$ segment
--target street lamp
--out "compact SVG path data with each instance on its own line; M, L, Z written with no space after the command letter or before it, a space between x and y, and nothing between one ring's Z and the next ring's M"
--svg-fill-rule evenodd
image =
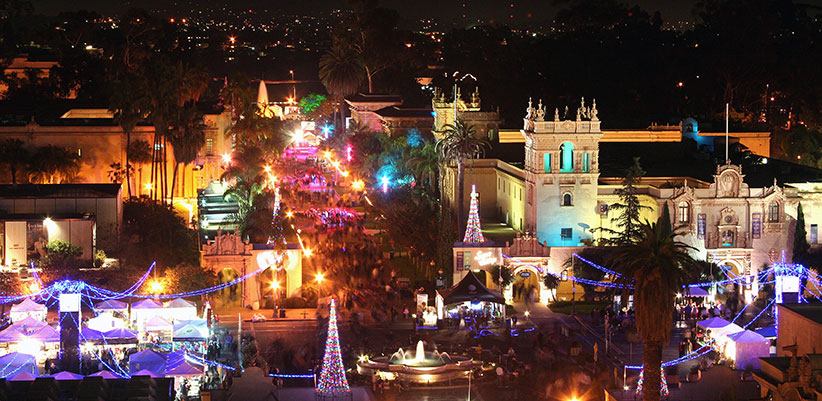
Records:
M318 287L318 300L321 296L321 289L322 281L324 280L324 276L323 273L317 273L316 275L316 279Z
M277 302L279 286L279 282L275 279L271 284L271 286L273 294L273 308L274 318L277 318L278 309L277 306Z

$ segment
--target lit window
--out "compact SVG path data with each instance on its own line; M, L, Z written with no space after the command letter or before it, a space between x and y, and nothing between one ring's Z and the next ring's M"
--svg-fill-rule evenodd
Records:
M211 154L213 153L214 143L214 139L212 138L207 138L206 141L206 152L207 154Z
M818 242L818 228L817 224L811 224L810 227L810 243L813 244L817 244Z
M586 173L590 171L590 154L588 153L583 153L582 156L582 171Z
M546 173L550 173L551 171L551 154L549 153L544 153L544 172Z
M733 247L734 245L735 238L735 234L734 230L730 229L728 229L722 233L722 246L725 247Z
M769 204L768 213L768 221L771 222L778 222L779 220L779 216L780 210L779 205L777 202L773 202Z
M678 221L681 223L688 223L690 220L689 215L690 217L690 208L688 203L686 202L682 202L679 204L678 211Z
M571 239L572 235L572 228L561 228L561 238L564 239Z

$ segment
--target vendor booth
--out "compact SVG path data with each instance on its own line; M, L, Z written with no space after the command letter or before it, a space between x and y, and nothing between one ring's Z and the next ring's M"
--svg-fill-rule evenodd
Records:
M106 332L112 330L120 328L125 328L126 322L121 319L116 317L109 313L103 313L88 320L86 324L91 329L102 332Z
M184 320L190 320L198 318L196 305L189 301L180 298L167 302L164 306L164 312L163 314L166 319L171 321Z
M450 288L437 290L436 295L437 319L459 318L465 315L486 315L490 317L505 317L505 300L502 294L483 285L473 272L469 271L459 283Z
M166 363L166 355L160 353L153 350L147 349L148 350L141 351L131 355L129 359L129 371L133 376L136 372L143 371L149 371L158 374L165 371Z
M17 352L13 352L0 357L0 377L6 378L12 375L22 372L28 373L36 376L39 372L36 361L36 358L32 355Z
M38 321L45 321L48 311L46 305L37 303L29 298L25 298L23 301L12 306L9 315L12 322L17 322L29 317L30 317Z
M154 316L145 323L144 331L151 336L155 336L166 341L171 340L174 327L172 323L168 320L160 316Z
M155 316L163 316L163 304L152 299L144 299L131 305L131 320L136 323L137 327L143 327L146 321Z
M135 331L123 328L120 328L112 330L103 333L104 339L107 344L137 344L138 340L138 333Z
M127 316L128 310L128 305L124 302L117 300L106 300L96 304L94 307L94 311L97 313L109 312L110 313L120 313Z
M759 358L770 356L770 341L755 332L747 330L728 335L728 340L725 345L724 356L735 361L736 368L740 370L750 369L757 370L761 368L761 363Z
M698 322L697 326L706 332L706 337L716 340L720 344L725 342L727 340L727 336L731 334L743 331L741 327L737 325L719 317L714 317Z

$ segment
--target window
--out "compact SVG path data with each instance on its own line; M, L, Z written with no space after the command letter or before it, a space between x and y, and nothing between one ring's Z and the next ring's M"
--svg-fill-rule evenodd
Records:
M206 153L210 155L211 154L213 153L214 143L214 139L212 138L207 138L206 141Z
M590 171L590 154L588 153L583 153L582 156L582 171L586 173Z
M502 179L498 178L498 190L501 189L501 180Z
M572 228L561 228L561 237L564 241L566 239L571 239L572 235Z
M574 172L573 161L573 155L574 147L572 143L568 142L564 142L560 147L560 172Z
M690 209L689 204L686 202L681 202L678 207L678 221L681 223L689 223Z
M818 228L817 224L811 224L810 227L810 243L813 244L817 244L818 242Z
M551 154L549 153L544 153L544 172L546 173L550 173L551 171Z
M82 157L82 150L83 149L79 148L77 150L77 155L78 157Z
M564 193L562 199L562 206L572 206L572 195L569 193Z
M735 238L735 234L734 230L730 229L728 229L722 233L722 246L725 247L733 247L734 245Z
M779 220L779 216L780 210L779 205L777 202L773 202L769 204L768 211L768 221L771 222L778 222Z

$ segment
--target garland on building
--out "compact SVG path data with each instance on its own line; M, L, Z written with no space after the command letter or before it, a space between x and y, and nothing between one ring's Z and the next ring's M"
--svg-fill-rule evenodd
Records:
M335 302L332 298L330 305L330 309L327 336L322 368L316 390L319 395L333 395L343 393L350 393L350 388L345 375L340 348Z
M666 378L664 372L661 372L661 385L660 392L661 396L669 396L669 391ZM636 394L642 394L643 390L644 377L644 369L641 369L639 377L637 383Z
M479 201L478 198L478 194L476 191L475 185L472 185L472 191L470 197L471 197L469 211L469 216L466 229L464 236L463 243L482 243L486 241L483 235L479 216L478 205Z

